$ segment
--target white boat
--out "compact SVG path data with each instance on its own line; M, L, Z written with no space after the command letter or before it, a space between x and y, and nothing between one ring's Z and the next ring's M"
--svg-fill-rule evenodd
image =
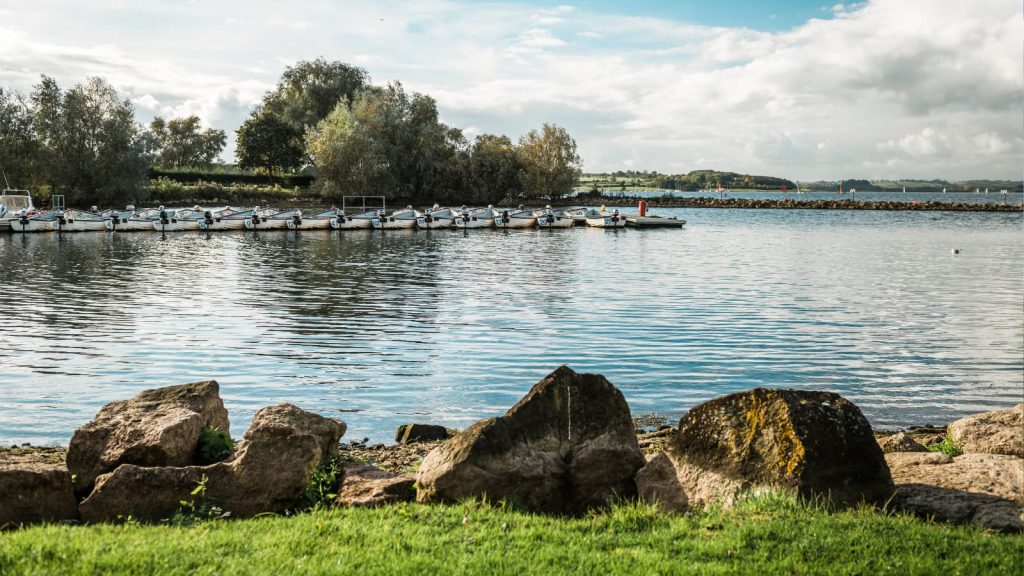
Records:
M553 210L551 206L547 206L542 210L535 210L534 213L537 219L537 225L542 228L567 228L575 225L575 218L565 210Z
M105 231L107 218L97 213L75 209L65 211L57 211L53 213L57 216L50 222L53 229L60 232ZM46 227L41 225L40 229L45 231Z
M494 226L494 222L497 214L493 207L471 209L464 206L457 216L454 222L455 227L460 229L481 228L490 228Z
M36 211L29 192L24 190L5 188L0 195L0 231L15 230L13 223L32 216Z
M107 230L128 231L154 231L154 222L158 220L161 212L165 209L162 207L149 209L136 212L126 218L122 218L119 222L115 222L112 217L107 224Z
M575 223L581 225L586 223L586 216L589 209L585 207L570 207L563 210L573 218Z
M433 229L449 228L454 225L454 221L458 214L452 208L440 208L436 203L434 206L426 211L423 216L424 222L422 228Z
M332 228L344 230L367 229L372 229L372 220L379 217L379 210L369 210L351 216L347 215L342 211L335 218L331 219L330 224Z
M123 230L124 224L127 220L135 215L135 205L128 205L125 210L108 209L98 214L106 218L105 229L110 231ZM152 229L151 222L149 228Z
M301 210L297 209L275 212L268 215L262 215L258 211L253 213L251 217L244 222L245 228L251 230L283 230L288 228L289 222L293 223L297 221L301 222Z
M24 215L16 221L12 221L13 230L19 232L48 232L57 231L60 225L59 220L63 219L63 211L52 210L45 212L38 212L31 216Z
M198 230L200 221L212 221L215 214L225 210L231 210L231 207L220 209L203 209L198 206L192 208L178 209L166 209L162 207L158 210L158 217L153 222L152 226L157 231L166 232Z
M332 209L319 213L308 216L304 216L300 215L299 218L293 218L286 222L287 228L291 230L306 230L331 229L331 221L338 217L340 210L336 208Z
M414 210L410 205L404 209L395 211L391 215L386 215L383 211L379 212L378 217L370 221L373 229L387 230L400 229L412 229L425 223L423 216L420 212Z
M596 209L589 209L586 215L586 224L591 227L612 228L620 228L625 226L626 220L624 216L616 209L610 213Z
M499 228L531 228L537 225L537 217L532 210L527 210L521 206L516 210L511 210L505 209L498 211L495 220L495 226Z
M230 208L216 214L212 214L212 218L205 218L199 222L198 226L199 230L213 231L242 230L246 228L246 221L255 218L261 219L270 215L274 212L270 209L262 209L258 206L250 210L238 210Z
M648 214L644 216L626 216L625 218L628 225L643 228L665 227L678 228L686 224L686 220L681 220L674 216L668 217L663 217L652 214Z

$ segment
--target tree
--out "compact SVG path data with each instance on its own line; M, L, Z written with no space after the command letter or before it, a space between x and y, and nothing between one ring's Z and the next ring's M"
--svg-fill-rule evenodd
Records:
M509 137L502 135L483 134L476 137L471 150L470 161L470 176L475 196L474 200L486 203L496 203L508 196L518 197L523 192L519 180L520 167L515 147Z
M330 62L319 58L312 61L302 61L286 69L276 87L266 93L260 106L243 124L237 133L237 155L241 166L273 173L278 170L299 168L303 163L315 164L314 158L305 155L305 136L330 114L339 104L352 102L356 96L368 84L369 76L365 70L338 61Z
M519 140L516 152L520 165L519 178L526 195L533 197L556 199L571 192L582 171L580 159L575 142L565 129L552 124L545 123L541 131L533 130Z
M237 131L237 154L238 163L241 168L265 172L272 175L296 169L302 165L304 154L304 148L295 144L299 133L291 126L281 120L275 115L266 113L261 109L256 109Z
M159 117L154 118L149 127L156 149L156 164L162 167L179 168L190 166L209 167L222 151L226 143L225 131L212 129L201 130L201 122L198 116L193 115L185 118L173 119L168 122Z
M137 199L141 197L151 159L149 147L150 142L141 126L135 122L133 106L127 99L119 100L116 91L102 79L95 77L64 92L52 78L44 76L32 94L34 128L41 150L43 178L50 183L55 193L67 194L69 204L104 203Z
M34 135L32 123L32 114L29 106L24 97L20 94L0 88L0 164L11 186L28 186L38 161L39 147Z

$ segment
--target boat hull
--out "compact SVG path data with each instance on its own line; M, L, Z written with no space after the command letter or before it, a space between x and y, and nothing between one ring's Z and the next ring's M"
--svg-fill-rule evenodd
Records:
M462 217L457 217L454 222L454 226L459 229L466 229L489 228L494 227L494 218L482 218L472 217L468 220Z
M210 231L244 230L246 227L246 221L249 219L240 218L236 219L226 219L218 220L216 219L212 222L208 222L204 220L199 221L198 229Z
M387 230L412 229L417 227L417 225L424 219L420 218L413 219L397 218L381 218L371 220L372 229Z
M684 226L687 221L678 219L674 217L654 217L648 216L638 217L627 217L627 222L629 226L644 228L654 228L658 227L673 228L678 228Z
M289 228L289 223L294 221L290 218L286 219L261 219L258 223L251 219L246 219L244 225L247 230L284 230Z
M591 227L608 228L624 228L626 223L626 218L622 216L610 215L604 215L606 216L586 217L586 224Z
M337 217L331 219L331 227L336 229L347 230L370 229L372 228L372 219L347 217Z
M538 219L535 217L530 217L526 218L518 217L506 218L499 217L495 219L495 227L506 229L515 229L532 228L536 226Z
M185 220L169 219L166 223L159 219L153 221L152 226L154 230L163 232L195 231L200 229L200 222L205 222L201 220Z
M57 230L57 220L31 220L26 221L16 220L11 221L12 231L17 232L25 232L29 233L42 232L52 232Z
M154 231L154 223L159 220L147 219L128 219L116 223L112 220L108 220L106 223L106 229L112 231Z
M423 223L420 227L427 229L438 229L451 228L454 223L454 217L436 217L428 215L423 218Z
M537 225L542 228L567 228L575 226L575 219L570 216L564 216L548 218L549 217L543 215L537 217Z
M288 220L286 223L287 228L291 230L320 230L332 228L331 222L337 219L332 217L333 218L315 219L302 219L297 225L294 220Z

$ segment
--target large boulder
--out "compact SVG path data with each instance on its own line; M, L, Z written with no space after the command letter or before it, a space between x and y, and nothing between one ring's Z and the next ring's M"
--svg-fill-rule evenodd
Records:
M133 464L141 466L185 466L190 464L202 429L207 426L229 432L228 415L221 399L217 382L212 380L143 391L129 400L112 402L103 407L92 421L75 431L68 448L67 467L76 478L76 490L81 496L89 493L97 476L112 471L122 464Z
M366 507L372 507L399 502L406 502L414 500L416 495L415 484L415 474L396 474L385 471L372 466L359 464L346 464L343 469L344 475L335 500L335 504L341 506Z
M699 505L713 501L729 501L744 492L766 490L788 491L804 497L819 498L838 506L867 502L881 503L892 494L893 484L881 450L874 438L870 425L857 406L835 393L758 388L717 398L694 407L681 420L668 452L691 505Z
M925 517L954 523L971 524L1002 532L1020 532L1024 526L1024 459L1015 456L988 454L966 454L953 458L941 453L929 452L925 453L892 453L885 456L897 488L891 504L896 508Z
M656 505L664 511L679 514L685 513L689 507L688 497L679 479L674 466L667 454L659 453L648 457L647 464L637 472L635 478L639 500Z
M5 526L78 519L77 501L74 495L71 477L63 460L64 454L62 449L27 449L0 450L0 530Z
M396 443L407 444L419 442L431 442L449 439L450 435L447 429L443 426L426 424L411 423L399 426L396 431L395 438Z
M262 409L254 416L253 423L236 449L232 460L205 466L163 467L120 466L111 473L98 477L94 491L80 505L82 519L91 522L111 520L129 516L142 520L158 520L170 517L179 509L181 501L192 501L197 505L216 506L233 517L249 517L266 512L279 513L294 507L308 487L311 473L336 446L345 426L342 422L312 414L290 405L280 405ZM190 494L202 481L206 492L195 497Z
M964 453L979 453L1002 454L1024 457L1024 402L1008 409L978 414L959 419L948 426L949 438L959 445Z
M633 475L645 463L633 429L629 408L622 394L601 375L576 373L566 366L561 366L537 384L503 416L480 421L430 452L421 465L417 479L417 499L422 502L449 501L478 497L505 501L529 510L557 513L577 514L619 498L628 498L636 493Z

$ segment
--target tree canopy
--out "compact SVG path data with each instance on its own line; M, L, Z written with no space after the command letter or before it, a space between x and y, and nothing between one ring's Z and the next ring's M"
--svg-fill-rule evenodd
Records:
M200 167L209 167L223 150L226 144L226 135L224 131L210 128L202 131L199 116L192 115L185 118L172 119L167 121L160 117L154 118L149 127L154 142L157 166L167 168Z

